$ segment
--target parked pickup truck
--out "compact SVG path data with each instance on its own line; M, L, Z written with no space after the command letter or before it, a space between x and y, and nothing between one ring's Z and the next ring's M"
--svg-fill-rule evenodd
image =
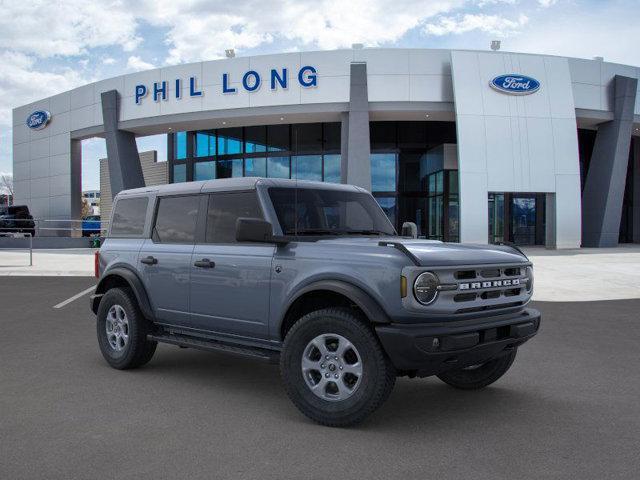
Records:
M398 376L424 377L433 375L458 389L481 389L501 378L513 364L518 348L538 332L541 313L527 306L534 290L532 265L523 253L514 247L452 244L400 237L370 193L356 186L274 179L239 178L175 184L124 191L116 196L108 235L96 257L97 288L90 305L97 318L97 339L105 360L117 370L140 367L152 359L158 342L200 349L222 351L279 363L284 388L297 408L311 419L328 426L346 426L362 421L387 399Z

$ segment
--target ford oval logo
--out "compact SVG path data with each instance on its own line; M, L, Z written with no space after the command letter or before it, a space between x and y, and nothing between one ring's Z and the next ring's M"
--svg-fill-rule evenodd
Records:
M540 89L540 82L534 78L518 74L507 74L505 75L501 75L494 78L490 81L490 86L494 89L500 92L515 95L526 95L534 93Z
M45 128L49 122L51 118L50 112L43 110L38 110L29 115L26 121L26 125L31 129L38 130Z

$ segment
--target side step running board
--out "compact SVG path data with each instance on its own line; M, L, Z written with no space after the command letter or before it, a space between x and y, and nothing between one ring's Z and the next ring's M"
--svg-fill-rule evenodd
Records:
M209 351L224 352L236 355L262 360L271 363L278 363L279 359L279 352L272 350L253 347L248 347L228 344L211 339L203 339L185 335L165 333L160 334L149 334L146 338L159 342Z

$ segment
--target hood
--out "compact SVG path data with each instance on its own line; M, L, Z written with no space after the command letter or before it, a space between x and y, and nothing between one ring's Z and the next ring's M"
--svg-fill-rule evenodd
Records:
M367 246L377 246L381 242L390 242L401 245L405 248L419 261L420 265L433 267L442 266L458 266L492 264L514 264L528 262L527 258L512 247L504 245L488 245L445 243L437 241L416 239L410 239L399 237L339 237L331 240L321 240L328 242L343 244ZM391 245L379 248L392 248Z

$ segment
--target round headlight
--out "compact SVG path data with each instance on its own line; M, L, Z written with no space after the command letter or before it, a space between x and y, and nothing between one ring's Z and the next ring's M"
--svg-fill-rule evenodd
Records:
M415 281L414 286L414 294L416 299L423 305L427 305L433 302L436 298L438 291L439 281L437 276L430 272L426 272L419 275Z
M525 271L526 277L526 289L527 293L532 293L534 281L533 271L532 267L528 266Z

